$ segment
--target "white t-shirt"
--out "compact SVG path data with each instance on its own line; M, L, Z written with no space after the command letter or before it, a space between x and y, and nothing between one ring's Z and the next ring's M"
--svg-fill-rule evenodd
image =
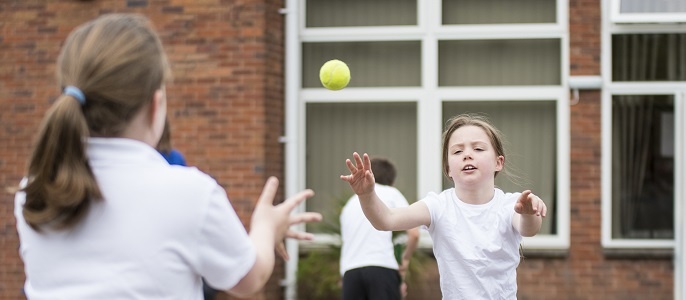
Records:
M346 271L357 268L369 266L374 266L383 267L391 269L398 269L398 264L395 258L391 231L379 231L374 228L365 216L362 210L358 196L354 195L347 202L342 211L340 216L342 245L340 263L340 274L343 275ZM408 206L408 202L399 190L391 186L376 184L375 191L379 198L390 208L404 207Z
M428 207L431 218L431 223L428 229L433 241L433 248L439 270L442 295L444 299L516 299L517 286L516 269L520 261L519 248L522 237L511 224L514 211L514 205L520 193L503 193L500 189L495 189L494 197L488 203L480 205L467 204L458 199L453 187L439 194L431 193L422 200Z
M93 201L86 216L72 229L57 231L45 228L41 234L31 229L23 219L22 208L26 195L20 191L15 198L15 213L20 241L20 253L24 262L26 276L25 291L29 299L66 299L70 300L89 299L203 299L201 276L213 287L224 290L231 289L252 267L257 257L245 229L229 202L224 189L212 178L194 168L169 165L155 149L139 141L117 138L91 138L88 142L87 156L104 197L103 201Z

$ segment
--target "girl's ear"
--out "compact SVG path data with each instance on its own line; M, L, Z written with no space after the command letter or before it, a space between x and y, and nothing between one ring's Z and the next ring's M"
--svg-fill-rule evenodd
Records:
M153 100L150 106L150 116L151 124L155 131L161 134L164 128L164 124L166 119L167 109L166 93L164 85L160 89L156 90Z
M501 171L503 169L504 165L504 156L501 155L497 157L496 164L496 171Z

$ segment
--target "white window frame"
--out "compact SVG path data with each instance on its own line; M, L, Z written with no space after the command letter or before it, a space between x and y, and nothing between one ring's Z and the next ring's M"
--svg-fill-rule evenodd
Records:
M524 238L523 245L526 249L553 250L568 250L570 243L570 159L569 88L568 83L569 65L568 0L557 0L556 24L472 25L441 25L441 0L417 0L417 25L339 28L305 28L305 0L286 0L287 8L281 11L287 15L285 91L286 133L282 140L285 144L285 192L287 197L305 188L306 104L311 103L340 103L352 101L359 102L411 102L417 104L417 171L417 195L406 195L409 201L419 200L429 193L442 191L442 161L436 154L440 152L443 123L434 121L442 116L442 105L444 101L492 100L548 100L557 102L557 173L556 234ZM480 87L438 87L438 51L439 41L447 40L502 39L532 39L554 38L560 40L560 53L561 84L552 86ZM319 88L302 88L301 77L301 43L306 42L387 41L403 41L412 40L421 42L421 87L391 88L359 88L351 87L334 92ZM295 271L297 267L297 255L302 247L319 247L340 242L336 237L318 233L313 241L304 242L287 241L287 248L291 258L287 263L286 279L283 284L287 286L286 299L294 299ZM431 249L432 245L431 239L425 231L421 231L420 247ZM294 229L305 230L305 225L297 225ZM306 204L302 204L297 211L304 211Z
M622 0L610 0L610 20L615 23L621 24L622 23L628 24L633 23L686 23L686 12L672 13L621 13L620 9Z

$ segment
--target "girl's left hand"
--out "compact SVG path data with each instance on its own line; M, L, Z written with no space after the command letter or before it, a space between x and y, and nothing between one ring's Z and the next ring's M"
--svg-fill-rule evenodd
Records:
M543 201L537 196L533 194L530 190L525 190L527 191L522 192L517 201L514 207L515 212L519 214L526 215L533 215L545 217L547 212L547 207Z

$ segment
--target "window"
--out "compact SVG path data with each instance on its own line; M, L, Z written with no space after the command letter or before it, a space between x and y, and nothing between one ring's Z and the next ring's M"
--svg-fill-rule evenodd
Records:
M665 23L686 22L686 3L682 0L657 0L653 1L639 0L611 0L611 20L616 23Z
M677 146L684 131L676 120L686 117L682 103L686 89L686 37L680 24L622 24L613 18L604 18L606 27L603 37L603 45L610 50L603 53L603 74L612 74L603 91L602 132L604 141L602 150L603 202L602 241L605 248L639 248L644 249L673 248L676 234L674 212L677 207L676 202L684 196L678 187L679 167L684 158ZM621 11L628 14L659 15L663 13L678 11L686 12L684 1L664 1L606 0L613 5L621 5Z
M345 202L353 193L347 183L339 179L340 175L350 174L345 164L345 159L352 159L352 152L367 153L372 157L384 157L393 162L397 171L395 186L405 195L416 195L417 163L416 165L417 149L416 109L414 103L392 103L308 103L306 115L308 122L306 137L306 180L308 188L312 188L317 193L309 203L308 210L321 212L330 215L337 213L338 206L331 204ZM407 201L414 201L415 196L409 196ZM315 223L313 231L317 231Z
M622 239L674 239L674 233L674 129L674 98L670 95L617 95L612 98L612 204L613 228L611 237Z
M479 0L446 0L442 2L442 16L443 24L465 25L472 24L508 24L531 23L556 23L556 1L544 0L520 0L516 1L506 0L491 0L487 1Z
M501 39L497 40L452 40L439 42L439 86L510 86L543 85L560 85L561 79L561 56L559 39Z
M617 34L612 36L612 75L613 81L686 81L686 34Z
M566 249L569 244L569 113L565 77L568 72L567 35L566 2L551 0L523 0L514 5L510 0L465 0L423 1L359 0L345 1L325 0L309 1L301 0L297 30L286 37L293 40L298 54L291 62L300 71L287 77L287 88L296 91L287 95L287 106L291 107L286 117L293 125L287 128L288 135L296 136L298 147L287 148L287 167L290 163L298 170L288 180L299 188L313 188L317 194L305 204L310 211L330 212L335 210L335 203L346 200L353 193L339 175L349 173L344 162L355 151L390 158L398 168L397 186L410 202L423 198L430 192L441 192L446 186L442 175L441 137L446 118L467 111L488 114L510 141L508 165L520 179L499 176L497 185L510 192L531 188L548 203L549 213L543 233L524 242L527 248ZM351 81L347 88L335 92L324 89L318 80L319 67L329 59L341 59L351 68ZM307 231L320 233L316 226L310 226ZM331 240L319 233L317 240ZM542 147L530 148L535 144L546 144Z

